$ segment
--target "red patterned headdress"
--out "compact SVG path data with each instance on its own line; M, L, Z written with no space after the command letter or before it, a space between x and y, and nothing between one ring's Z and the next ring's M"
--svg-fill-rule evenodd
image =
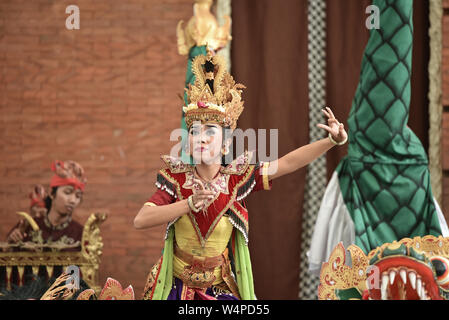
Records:
M44 200L47 196L45 189L42 185L38 184L33 187L33 189L31 193L30 191L29 197L31 201L30 204L30 208L31 208L36 205L40 207L45 208L45 202Z
M82 167L77 163L73 161L67 161L63 162L58 160L52 163L52 171L56 173L52 178L50 183L50 187L55 187L67 185L71 185L76 189L83 191L87 180L84 175L84 171Z

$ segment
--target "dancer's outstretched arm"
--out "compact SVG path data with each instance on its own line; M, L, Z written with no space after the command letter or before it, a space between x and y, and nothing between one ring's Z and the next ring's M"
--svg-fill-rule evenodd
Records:
M134 220L134 227L137 229L143 229L165 224L187 213L192 209L189 206L187 199L170 204L158 206L154 205L153 206L145 205L141 208ZM213 191L205 190L204 186L200 180L194 179L201 187L192 197L192 203L196 208L203 209L208 205L213 198L215 193Z
M280 158L271 162L269 167L275 172L268 171L269 175L269 180L272 180L293 172L309 164L335 146L336 144L332 142L329 138L326 138L301 147ZM322 110L324 114L328 117L328 125L318 124L318 126L330 133L336 143L340 143L346 141L348 136L344 128L343 124L338 122L330 108L327 108ZM277 171L273 169L277 167Z

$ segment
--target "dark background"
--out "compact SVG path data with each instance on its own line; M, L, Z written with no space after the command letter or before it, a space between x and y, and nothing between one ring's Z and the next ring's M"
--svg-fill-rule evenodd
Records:
M303 145L308 143L308 88L307 35L307 1L289 0L276 1L268 0L234 0L232 4L233 17L232 71L235 78L247 86L245 93L246 108L239 121L240 128L279 128L279 157ZM295 299L298 295L301 223L306 168L274 181L272 191L254 195L248 199L250 214L250 246L256 292L259 298L272 299ZM326 53L327 103L339 120L346 124L353 98L358 83L363 51L370 35L364 24L368 16L365 11L372 1L362 0L346 0L342 1L328 0L327 5L327 48ZM428 22L428 1L415 1L414 16L415 38L413 60L412 94L409 125L421 140L426 151L428 147L428 77L427 72L429 53ZM327 155L327 170L329 179L341 159L347 153L347 146L332 149Z

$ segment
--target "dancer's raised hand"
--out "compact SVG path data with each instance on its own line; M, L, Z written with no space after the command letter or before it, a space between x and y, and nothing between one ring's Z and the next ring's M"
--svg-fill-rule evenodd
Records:
M340 123L335 117L331 109L327 107L324 109L322 109L322 111L328 118L328 125L320 124L317 125L318 127L323 129L329 132L335 142L340 143L346 141L348 137L347 133L344 128L344 124Z

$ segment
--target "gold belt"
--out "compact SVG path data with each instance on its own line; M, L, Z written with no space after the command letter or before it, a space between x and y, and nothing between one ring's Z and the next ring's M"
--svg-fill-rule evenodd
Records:
M214 269L221 266L226 263L228 255L228 251L227 247L221 255L213 257L204 257L192 255L180 249L176 243L175 245L173 254L183 261L188 264L184 269L181 275L179 276L186 286L193 288L207 288L211 286L216 279L214 273Z

